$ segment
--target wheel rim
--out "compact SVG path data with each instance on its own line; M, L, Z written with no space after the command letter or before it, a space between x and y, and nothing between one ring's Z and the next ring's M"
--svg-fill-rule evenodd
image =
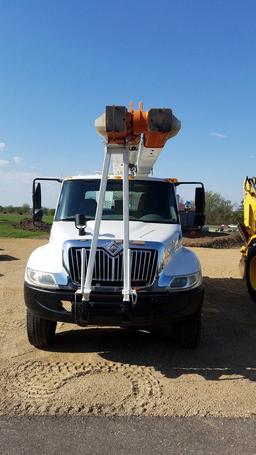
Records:
M253 256L250 262L249 271L249 275L250 281L252 288L256 290L256 256Z

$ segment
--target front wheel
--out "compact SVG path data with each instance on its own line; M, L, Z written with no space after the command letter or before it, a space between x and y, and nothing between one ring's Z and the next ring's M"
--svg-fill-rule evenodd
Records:
M248 255L247 255L245 271L247 287L250 294L253 300L256 301L256 246L249 248Z
M57 325L56 321L51 321L43 319L38 316L34 314L29 310L27 310L27 334L29 342L35 347L40 348L50 347L53 343L55 335L56 325Z
M183 320L173 324L173 336L176 343L180 346L184 348L189 348L191 349L197 347L200 341L201 335L201 308L199 311Z

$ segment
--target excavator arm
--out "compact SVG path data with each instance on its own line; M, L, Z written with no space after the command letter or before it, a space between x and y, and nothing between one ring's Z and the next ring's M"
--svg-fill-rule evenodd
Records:
M249 236L254 235L256 234L256 179L255 177L251 178L246 177L244 184L244 225L246 228L247 232Z
M240 268L241 274L246 280L248 290L252 298L256 301L256 177L251 177L253 178L246 177L244 184L244 198L243 202L244 206L244 222L239 224L239 230L244 243L241 249L242 256L240 263Z

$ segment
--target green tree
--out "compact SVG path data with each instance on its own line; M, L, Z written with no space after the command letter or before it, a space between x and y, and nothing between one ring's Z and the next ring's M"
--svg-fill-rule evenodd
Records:
M5 207L5 211L8 213L14 213L16 212L16 208L14 207L15 206L9 205Z
M23 214L30 214L31 211L30 208L29 204L25 203L19 208L19 212Z
M230 224L234 222L234 204L230 201L221 196L221 194L210 191L206 191L205 196L205 204L206 224L212 224L216 225L221 224Z
M243 222L244 218L244 201L242 200L240 205L235 205L235 207L233 213L233 220L234 224L237 224Z

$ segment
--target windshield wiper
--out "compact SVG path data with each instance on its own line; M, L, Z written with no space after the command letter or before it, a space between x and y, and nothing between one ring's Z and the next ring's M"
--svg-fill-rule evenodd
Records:
M73 216L71 216L69 217L62 218L58 220L56 221L75 221L75 217ZM85 216L86 222L89 221L96 219L93 217Z
M75 221L75 219L72 215L72 218L71 216L69 217L61 218L57 221Z
M149 223L162 224L178 224L178 221L172 220L165 220L167 219L159 220L147 220L137 219L137 221L145 223Z

